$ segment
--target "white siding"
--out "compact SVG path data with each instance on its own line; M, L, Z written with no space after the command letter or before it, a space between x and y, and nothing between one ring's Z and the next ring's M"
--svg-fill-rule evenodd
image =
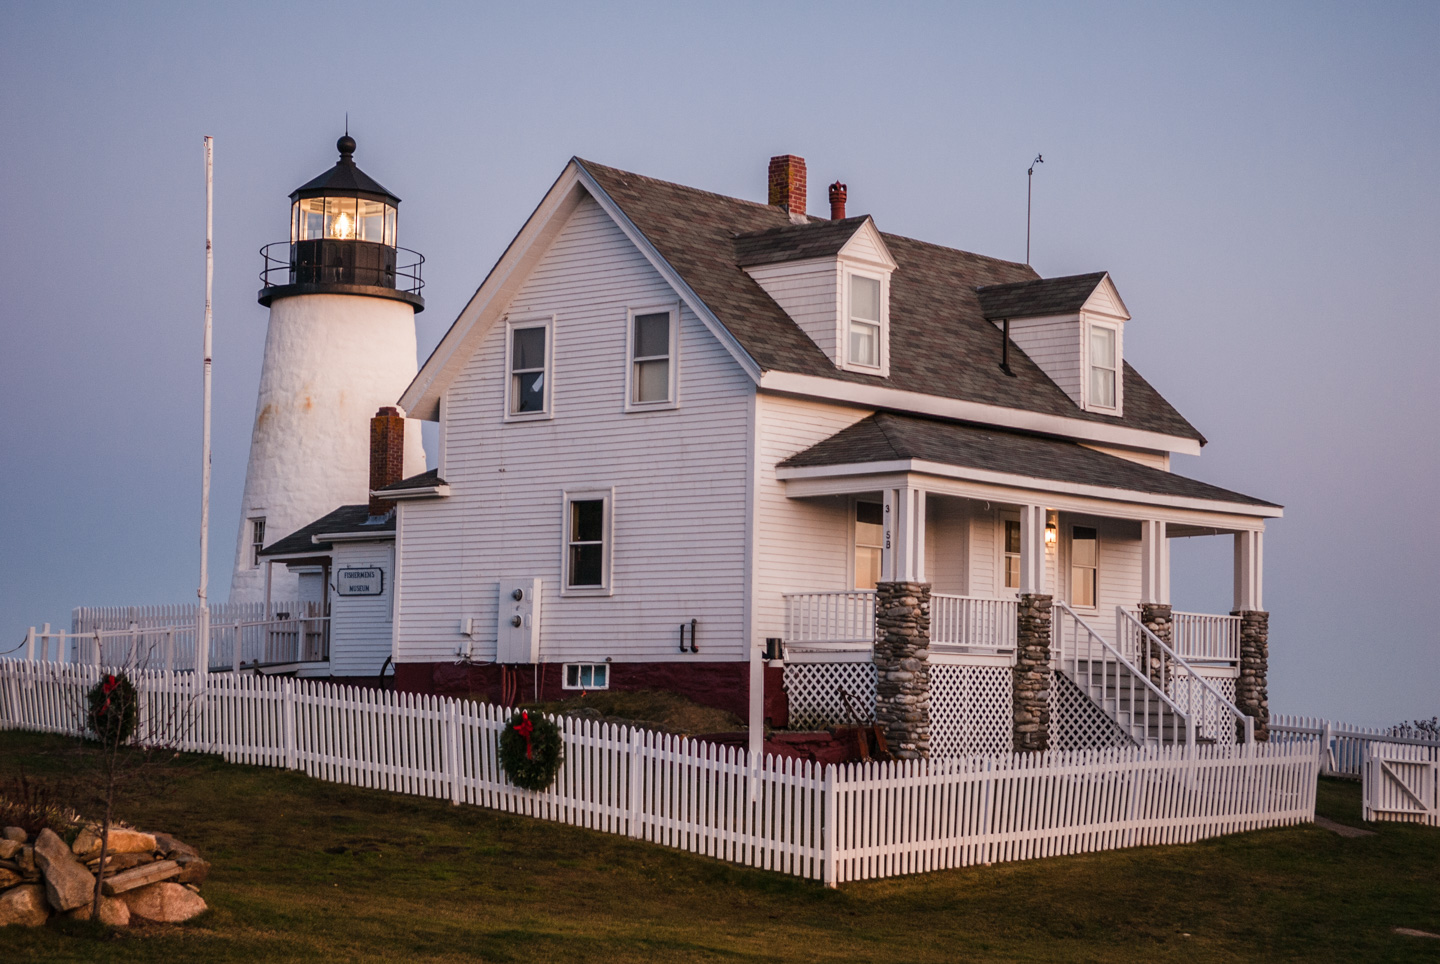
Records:
M833 363L839 364L840 296L840 274L838 261L833 258L821 261L794 262L748 267L746 271L821 349Z
M967 594L974 596L989 598L998 598L1002 592L1013 592L1004 589L1003 569L999 566L1004 526L996 509L976 505L972 510L970 520L968 581Z
M1014 319L1010 323L1011 340L1078 405L1082 403L1082 365L1081 326L1077 315Z
M494 326L445 396L445 464L452 495L446 499L401 504L400 619L395 639L398 662L454 660L464 617L477 619L474 659L493 659L496 580L502 577L541 577L541 659L547 663L574 659L665 660L677 657L679 623L698 618L699 659L743 659L746 512L749 445L747 412L753 384L692 312L681 310L677 410L624 413L627 307L677 302L675 294L594 202L583 201L510 305L511 315L555 314L553 420L502 422L504 390L503 325ZM614 488L613 594L606 597L561 597L562 492Z
M875 266L882 266L893 264L893 260L889 253L882 248L883 242L877 233L867 228L859 231L842 247L841 258L865 262Z
M1140 524L1133 521L1062 514L1059 521L1065 550L1062 576L1064 588L1062 596L1068 602L1070 598L1070 574L1068 549L1072 525L1096 527L1098 540L1097 553L1098 605L1094 611L1096 621L1091 624L1108 638L1113 635L1114 610L1117 605L1132 608L1138 605L1141 592L1141 559ZM1089 620L1091 611L1076 609Z
M394 586L392 576L393 542L352 544L336 543L332 552L332 573L347 567L378 567L384 571L383 593L376 596L342 596L331 594L331 623L330 660L331 674L337 676L373 676L379 673L391 651Z
M777 464L868 416L871 410L762 394L757 397L758 456L755 601L757 638L784 635L784 593L846 590L852 588L850 499L840 497L824 499L789 499L775 473Z
M926 501L926 574L934 592L965 595L967 591L967 562L970 520L967 501L931 495Z

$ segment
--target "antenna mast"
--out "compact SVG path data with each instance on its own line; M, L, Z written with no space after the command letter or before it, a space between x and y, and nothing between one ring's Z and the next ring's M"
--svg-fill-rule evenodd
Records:
M201 498L199 602L196 623L196 688L203 688L208 668L209 631L208 584L208 537L211 465L211 409L212 341L213 243L213 136L204 136L206 198L206 282L204 316L203 363L202 491Z
M1043 156L1038 153L1027 172L1027 223L1026 246L1026 264L1030 265L1031 229L1031 202L1033 187L1033 176L1036 165L1043 163Z

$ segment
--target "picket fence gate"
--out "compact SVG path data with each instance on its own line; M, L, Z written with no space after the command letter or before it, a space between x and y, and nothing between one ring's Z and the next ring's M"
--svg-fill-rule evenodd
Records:
M139 672L131 676L140 695L141 735L181 750L219 753L228 761L296 769L318 779L448 800L629 836L723 860L822 881L827 885L963 866L1153 844L1184 843L1228 833L1313 821L1317 759L1310 745L1132 747L940 760L827 765L770 756L751 762L744 750L643 730L562 716L565 760L554 784L544 792L523 791L508 782L498 760L498 739L513 711L488 704L280 677ZM93 666L0 659L0 725L69 735L82 733L84 696L105 672Z
M1378 742L1364 746L1362 765L1362 797L1365 820L1419 823L1440 828L1440 746L1410 745Z
M1390 729L1359 726L1317 717L1275 714L1270 724L1271 741L1311 745L1318 755L1321 775L1361 778L1365 752L1376 745L1405 746L1440 748L1440 739L1398 736Z

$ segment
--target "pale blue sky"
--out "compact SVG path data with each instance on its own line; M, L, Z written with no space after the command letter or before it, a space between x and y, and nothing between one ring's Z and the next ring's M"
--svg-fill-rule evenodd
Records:
M0 257L9 277L0 314L1 483L0 651L36 622L67 623L71 605L193 600L198 560L199 349L203 300L203 134L216 136L215 439L212 586L221 599L227 588L267 313L255 301L260 245L285 236L288 192L329 165L346 110L362 167L401 196L400 243L426 254L427 309L418 319L422 356L430 350L570 155L761 201L767 157L788 151L808 158L814 210L823 212L823 184L847 181L851 213L872 213L883 230L1016 260L1024 256L1025 168L1038 150L1033 262L1044 276L1109 269L1132 313L1126 355L1212 441L1201 458L1177 458L1176 470L1287 505L1266 541L1266 603L1272 614L1272 709L1381 723L1440 712L1440 619L1429 605L1436 590L1440 234L1440 4L1348 4L532 4L45 4L0 2L0 165L5 191ZM1229 610L1229 540L1175 545L1175 604L1211 612Z

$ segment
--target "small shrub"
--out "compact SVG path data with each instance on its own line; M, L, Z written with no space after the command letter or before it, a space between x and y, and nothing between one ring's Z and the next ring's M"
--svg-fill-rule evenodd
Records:
M32 836L47 828L64 837L73 832L81 819L74 811L58 802L54 788L45 782L31 778L22 770L0 784L0 826L15 826L23 829Z
M1389 735L1409 739L1440 739L1440 717L1433 717L1429 720L1417 720L1403 722L1389 729Z

